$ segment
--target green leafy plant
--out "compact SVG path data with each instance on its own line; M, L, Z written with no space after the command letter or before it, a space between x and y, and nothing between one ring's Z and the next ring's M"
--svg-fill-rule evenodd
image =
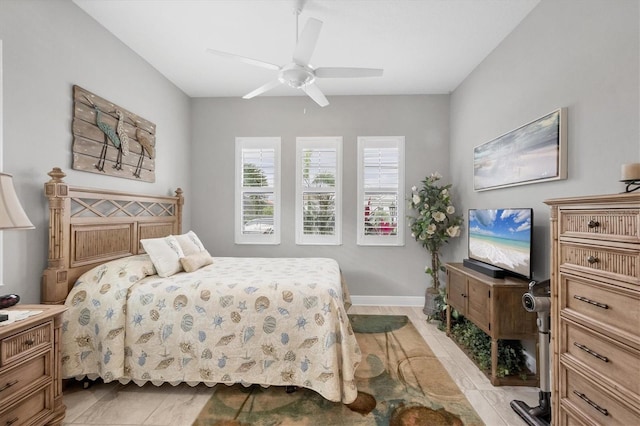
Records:
M487 371L491 369L491 338L474 324L461 316L451 327L451 335L456 341L468 351L480 369ZM517 340L498 340L498 364L497 375L500 377L519 375L524 379L526 376L525 356L521 342Z
M448 242L450 238L459 237L463 216L455 214L456 210L451 201L451 196L450 192L451 184L442 186L437 183L441 178L440 174L436 172L423 180L421 189L413 185L412 194L409 207L415 211L413 216L409 216L409 225L414 238L431 253L431 266L425 267L425 273L431 276L434 290L439 290L440 285L439 272L445 270L440 261L440 249L442 245Z

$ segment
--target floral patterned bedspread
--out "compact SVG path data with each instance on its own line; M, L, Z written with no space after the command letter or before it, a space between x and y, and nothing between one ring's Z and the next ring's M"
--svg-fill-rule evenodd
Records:
M81 275L67 298L62 330L62 369L64 378L78 377L101 378L105 381L169 383L236 383L270 385L293 385L311 388L330 401L352 402L357 394L353 375L361 359L361 354L346 313L345 304L349 303L348 293L342 283L338 264L331 258L214 258L213 264L191 273L179 273L168 278L158 278L148 255L139 255L108 262Z

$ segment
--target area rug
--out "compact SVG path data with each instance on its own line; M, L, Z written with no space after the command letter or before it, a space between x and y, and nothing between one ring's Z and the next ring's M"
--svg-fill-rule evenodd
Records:
M211 398L199 415L193 426L232 426L311 425L427 425L432 426L457 425L483 425L481 420L422 337L406 316L370 315L350 315L352 326L363 354L362 361L356 372L359 396L354 403L347 405L327 401L314 391L301 388L292 393L287 393L284 387L232 386L217 385Z

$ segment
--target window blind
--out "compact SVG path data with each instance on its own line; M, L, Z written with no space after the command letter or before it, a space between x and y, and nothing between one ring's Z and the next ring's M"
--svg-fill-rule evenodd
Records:
M243 243L279 243L279 233L277 217L279 208L279 138L239 138L237 142L237 168L239 172L237 176L238 184L237 219L239 223L236 230L236 242Z
M242 176L242 234L266 234L273 233L274 195L273 183L275 177L274 172L275 150L271 148L242 149L242 165L243 169Z
M399 154L399 147L364 147L364 154L364 204L364 229L365 235L397 235L398 216Z
M404 241L402 228L404 211L404 203L401 192L404 185L404 137L359 137L358 142L358 179L359 183L358 188L359 203L358 214L358 243L365 245L402 245Z
M296 196L297 200L296 219L296 239L298 244L340 244L340 208L341 148L341 138L297 138L297 177Z

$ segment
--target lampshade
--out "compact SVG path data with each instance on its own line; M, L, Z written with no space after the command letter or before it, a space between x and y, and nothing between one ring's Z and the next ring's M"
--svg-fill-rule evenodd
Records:
M0 172L0 230L19 229L33 229L35 228L25 213L19 201L12 182L12 175Z

